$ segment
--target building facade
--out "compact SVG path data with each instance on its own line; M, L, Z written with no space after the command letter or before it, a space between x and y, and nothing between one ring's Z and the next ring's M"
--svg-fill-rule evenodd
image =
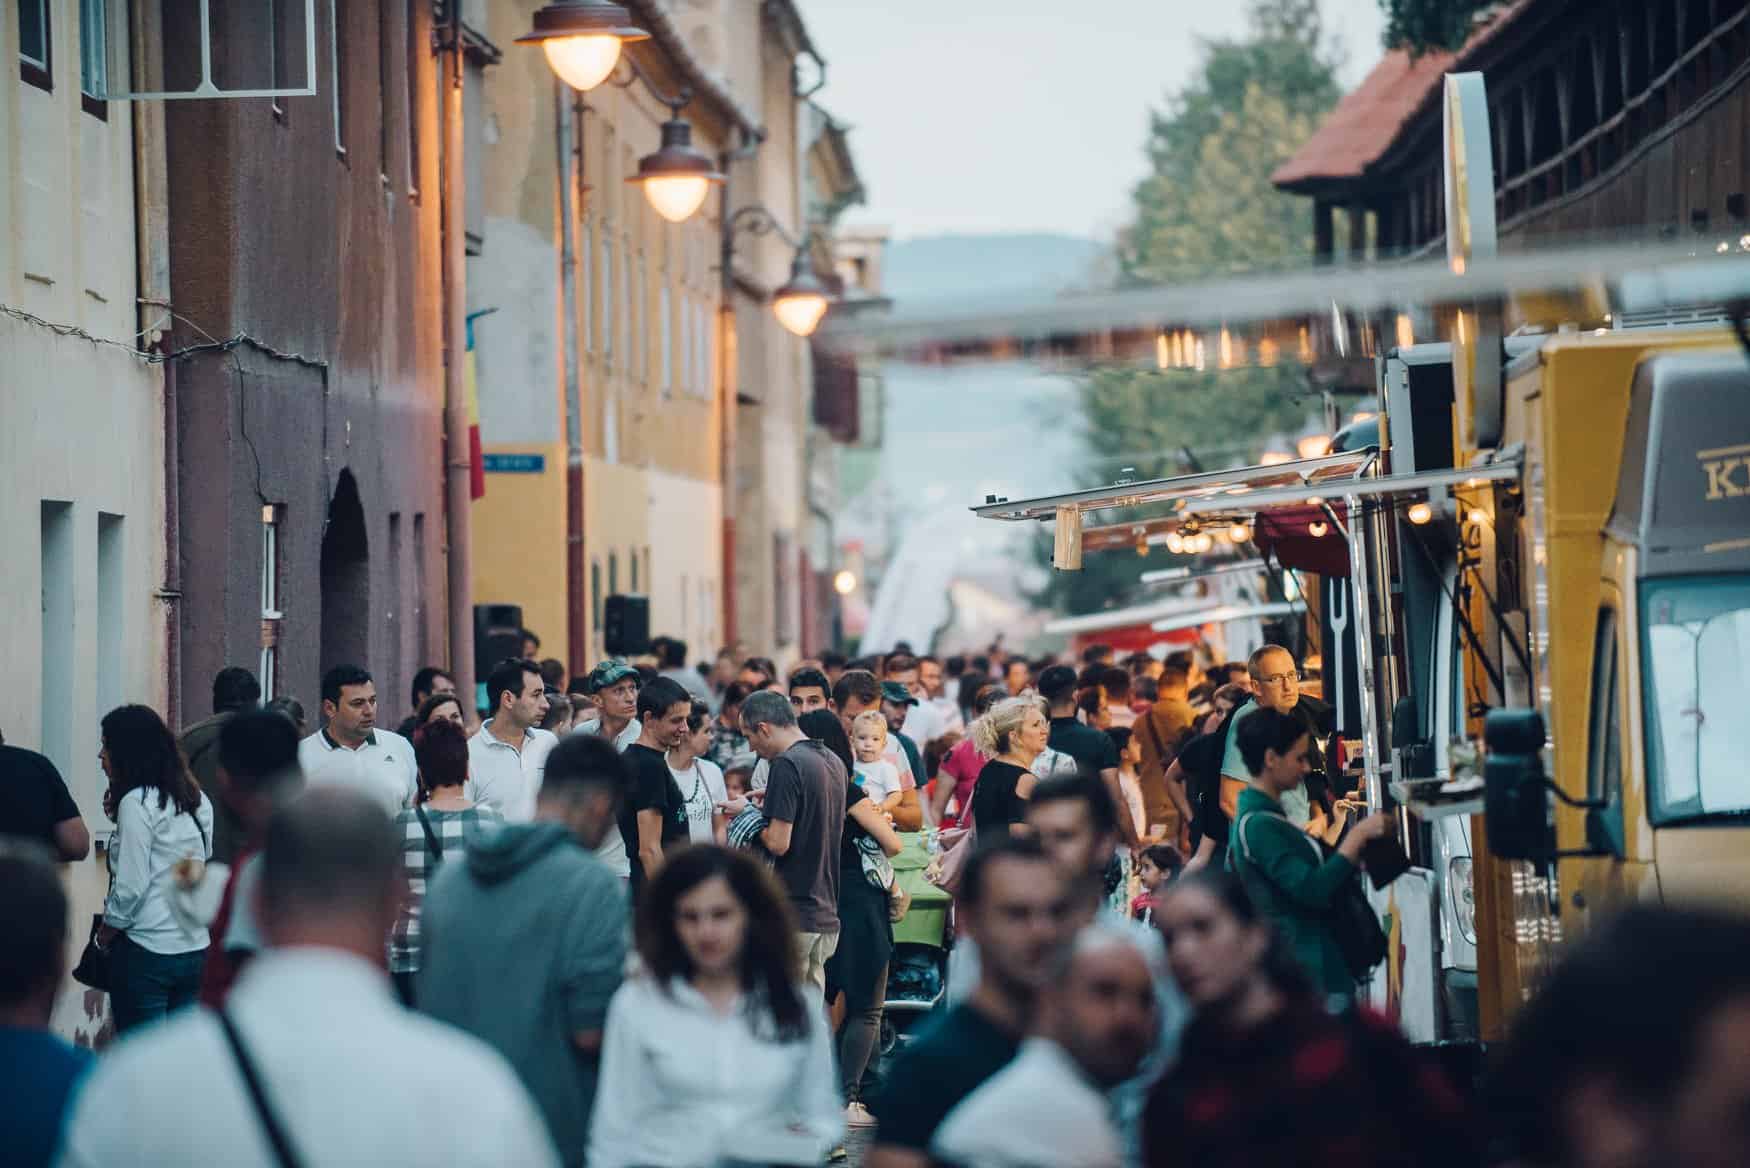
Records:
M151 259L136 244L136 179L149 190L151 175L136 175L136 151L150 161L155 145L149 118L139 138L128 106L104 101L105 29L89 24L91 5L65 0L10 5L0 24L0 59L12 73L0 85L0 480L0 532L10 552L0 561L0 591L10 618L0 625L0 655L17 664L12 683L0 691L0 731L7 743L41 751L59 768L94 835L108 824L101 811L105 780L97 762L100 717L125 701L164 707L168 697L167 652L173 597L166 574L165 368L144 356L165 319L141 278ZM56 1012L57 1030L87 1044L104 1025L104 999L69 983ZM73 921L89 921L106 893L100 854L68 867ZM72 958L85 938L71 937Z
M251 100L195 100L164 103L171 346L192 352L175 366L183 707L188 721L206 712L213 673L230 664L259 671L265 693L296 696L316 719L319 677L332 664L355 662L375 673L385 723L400 717L412 673L425 661L447 661L443 463L444 360L436 66L431 5L330 2L317 6L315 95ZM271 77L287 66L258 22L214 25L215 56ZM158 39L166 78L197 71L201 44L193 7L169 9ZM302 28L280 42L303 46Z

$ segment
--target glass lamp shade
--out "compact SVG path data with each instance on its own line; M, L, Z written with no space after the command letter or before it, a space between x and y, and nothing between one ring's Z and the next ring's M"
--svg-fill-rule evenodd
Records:
M792 293L781 293L773 300L772 308L780 323L787 331L799 337L807 337L814 332L828 308L828 297L818 292L799 291Z
M548 38L540 42L551 68L566 84L579 91L588 91L600 85L612 73L620 58L623 38L613 35L577 35Z
M666 220L672 223L680 223L692 216L704 203L710 188L710 181L702 175L654 175L641 182L648 203Z

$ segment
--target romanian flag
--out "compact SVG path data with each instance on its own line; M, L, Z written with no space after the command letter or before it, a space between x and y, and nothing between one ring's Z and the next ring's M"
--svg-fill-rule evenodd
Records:
M467 407L470 471L470 496L474 501L483 498L486 490L486 485L480 423L474 329L474 315L470 315L465 322L464 390Z

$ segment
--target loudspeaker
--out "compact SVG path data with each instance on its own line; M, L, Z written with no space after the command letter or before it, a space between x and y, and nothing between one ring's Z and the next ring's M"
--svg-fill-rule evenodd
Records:
M478 678L484 679L494 666L505 659L519 656L522 648L522 610L520 606L507 604L480 604L474 606L475 671Z
M604 649L610 656L628 656L646 653L650 646L649 619L649 602L646 596L617 594L604 598Z

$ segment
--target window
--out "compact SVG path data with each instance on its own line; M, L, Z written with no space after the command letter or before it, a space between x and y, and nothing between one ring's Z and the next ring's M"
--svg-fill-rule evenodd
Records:
M604 219L602 226L599 291L601 339L604 358L611 366L614 352L614 295L613 226L611 221Z
M342 0L330 0L330 54L331 76L333 82L331 99L335 147L337 154L344 159L347 155L344 132L345 94L346 83L345 73L348 62L345 48L347 40L341 35L347 26L341 12Z
M635 595L639 593L640 568L639 555L635 550L629 557L629 592Z
M602 585L602 573L600 561L596 560L591 563L590 591L592 614L592 627L594 632L599 635L603 624L604 595Z
M52 54L49 0L18 0L18 11L20 74L24 81L46 90L52 90Z
M422 36L421 8L423 0L407 0L407 7L403 15L405 38L404 78L407 173L406 183L409 196L415 199L419 197L420 173L420 138L421 122L420 79L423 63L430 55L428 40Z
M1750 773L1742 763L1750 753L1750 722L1738 711L1746 683L1750 683L1750 578L1740 575L1684 576L1643 585L1640 632L1645 676L1643 699L1648 773L1654 824L1719 816L1741 816L1750 811Z
M618 556L616 552L610 552L608 558L608 564L607 587L609 595L617 595L619 591L618 584Z
M378 52L379 110L379 157L380 177L385 189L389 186L391 138L394 111L392 106L394 45L402 39L395 35L395 13L400 6L396 0L378 0L376 36Z
M80 0L81 99L84 111L102 119L107 119L107 32L105 0Z
M99 712L106 712L122 704L124 698L122 650L125 640L125 564L124 517L108 513L98 513L97 533L97 695Z
M41 503L40 558L41 602L41 751L66 775L86 773L85 768L74 768L72 712L74 697L75 640L73 514L72 502L46 500Z
M283 615L279 607L278 591L280 567L278 548L279 510L273 504L262 506L261 518L260 604L261 638L258 678L264 701L276 695L277 689L277 664L280 627Z
M1589 799L1615 799L1621 790L1621 740L1620 735L1618 658L1616 644L1617 613L1611 608L1600 609L1596 628L1587 774Z
M659 365L660 386L664 395L670 395L673 390L673 363L672 359L673 327L670 291L665 279L660 288L659 303L659 344L660 348Z

